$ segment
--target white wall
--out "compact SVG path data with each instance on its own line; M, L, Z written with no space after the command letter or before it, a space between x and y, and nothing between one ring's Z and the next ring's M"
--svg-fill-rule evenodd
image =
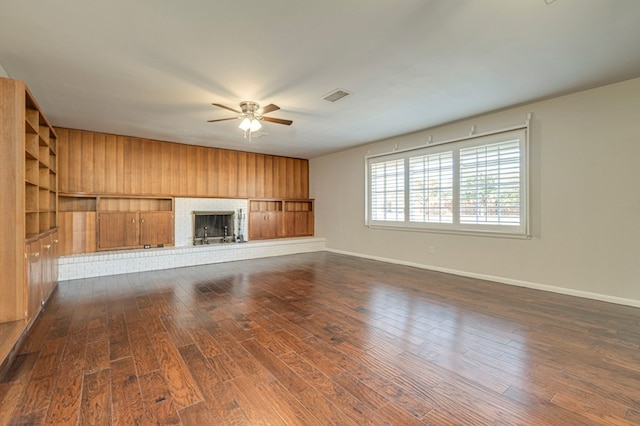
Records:
M0 65L0 77L3 77L8 78L9 76L5 69L3 68L1 64Z
M316 236L326 237L326 247L330 249L509 283L633 305L640 306L640 78L629 81L497 112L409 135L398 137L310 160L310 193L316 200ZM364 227L364 157L368 149L375 153L391 151L396 142L401 149L425 143L430 134L435 141L467 135L472 124L479 133L523 123L529 112L533 113L531 143L532 238L527 240L372 229ZM436 250L433 254L427 253L430 245Z

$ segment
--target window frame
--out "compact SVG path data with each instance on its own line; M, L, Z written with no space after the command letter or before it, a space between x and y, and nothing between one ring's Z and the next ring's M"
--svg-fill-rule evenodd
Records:
M396 149L390 152L365 156L365 226L375 229L389 229L474 235L520 238L530 238L530 224L529 199L530 195L529 174L529 140L530 134L529 119L525 125L457 138L435 143L431 141L424 145L401 150ZM519 225L481 223L477 224L461 223L460 218L461 211L460 206L461 201L460 190L460 150L473 147L497 144L517 139L519 143ZM453 223L421 222L411 221L410 205L412 194L410 190L411 184L410 158L441 153L450 151L453 153L453 200L451 208L453 216ZM371 168L373 164L399 159L404 159L405 186L404 195L404 220L398 221L372 220L371 194L372 178Z

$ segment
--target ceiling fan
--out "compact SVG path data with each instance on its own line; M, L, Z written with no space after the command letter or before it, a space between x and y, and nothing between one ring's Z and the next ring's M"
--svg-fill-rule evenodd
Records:
M239 126L239 128L245 132L245 137L249 137L251 140L251 133L258 131L262 126L261 121L273 122L274 123L286 125L291 125L294 121L264 116L264 115L280 109L276 104L270 104L262 108L260 108L258 103L250 101L244 101L239 103L240 111L222 104L212 103L214 106L228 110L239 114L239 116L220 119L207 120L210 122L214 122L238 119L242 120Z

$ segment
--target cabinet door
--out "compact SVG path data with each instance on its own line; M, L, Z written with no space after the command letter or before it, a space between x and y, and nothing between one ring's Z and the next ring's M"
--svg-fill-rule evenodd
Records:
M57 230L52 235L52 267L51 265L52 271L51 270L52 278L52 289L58 281L59 263L58 264L59 252L59 235Z
M296 235L296 216L297 212L288 211L284 213L284 235L287 237L291 237Z
M309 228L309 220L310 212L303 211L301 212L295 212L295 236L306 236L311 235Z
M287 237L306 236L312 236L314 231L313 218L313 212L309 211L292 211L290 212L285 212L285 234Z
M284 230L280 222L282 218L282 213L278 211L270 211L265 213L265 218L263 230L263 238L275 238L279 237L283 235Z
M256 211L258 212L250 212L249 215L249 240L260 239L261 230L263 217L262 212Z
M98 214L98 248L100 249L132 247L139 245L139 213L135 212L109 212Z
M140 212L140 245L144 245L148 244L152 246L156 246L160 244L167 245L172 245L174 241L174 222L173 213L169 211L164 211L160 212Z
M249 239L266 239L279 237L284 230L279 224L281 217L281 212L277 211L261 211L259 212L251 212L249 215Z
M53 287L53 245L52 236L48 235L40 240L40 249L41 279L41 288L40 301L45 300Z
M26 286L25 309L27 313L27 318L30 319L34 317L38 312L40 308L40 304L43 299L42 282L41 257L40 248L40 241L35 241L26 245L27 262L26 273Z

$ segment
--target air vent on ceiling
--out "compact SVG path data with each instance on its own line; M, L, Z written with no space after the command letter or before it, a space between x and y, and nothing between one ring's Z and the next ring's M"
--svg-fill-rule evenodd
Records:
M322 99L326 100L330 102L336 102L350 95L351 95L351 93L345 90L341 89L337 89L333 91L322 97Z

